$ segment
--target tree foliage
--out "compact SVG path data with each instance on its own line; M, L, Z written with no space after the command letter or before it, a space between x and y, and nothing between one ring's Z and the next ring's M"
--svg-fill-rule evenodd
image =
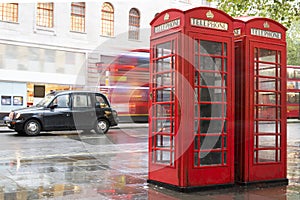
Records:
M216 2L218 9L222 10L230 15L234 17L243 16L257 16L270 18L282 24L288 28L290 27L293 21L300 20L300 0L209 0Z
M295 65L300 66L300 20L296 21L294 21L291 26L287 33L287 50L288 48L287 57L288 57L287 62L290 65Z
M300 65L300 0L208 0L208 1L217 3L217 8L227 13L233 17L246 16L257 16L269 18L275 20L283 25L288 28L287 35L287 50L288 58L287 63L290 65Z

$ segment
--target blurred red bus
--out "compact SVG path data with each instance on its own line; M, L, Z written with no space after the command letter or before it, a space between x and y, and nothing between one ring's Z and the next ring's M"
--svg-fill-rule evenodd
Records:
M300 101L299 97L300 91L300 66L287 66L287 118L299 118L299 107Z
M149 58L150 54L149 50L138 49L125 53L118 55L111 63L107 64L101 64L100 68L102 76L100 83L100 91L107 95L112 105L118 112L119 117L121 121L148 122L148 113L149 79Z

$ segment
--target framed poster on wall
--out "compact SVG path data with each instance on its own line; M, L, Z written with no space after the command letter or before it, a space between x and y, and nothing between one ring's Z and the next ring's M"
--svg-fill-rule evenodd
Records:
M45 85L34 85L34 97L43 98L45 95Z
M23 96L13 96L13 105L22 106L23 104Z
M1 105L11 105L11 96L1 96Z

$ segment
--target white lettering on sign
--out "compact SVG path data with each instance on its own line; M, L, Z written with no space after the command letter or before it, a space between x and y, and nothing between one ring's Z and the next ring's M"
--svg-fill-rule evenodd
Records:
M234 36L238 36L241 35L241 29L239 27L238 29L234 29Z
M228 24L226 23L213 21L200 19L192 18L190 20L192 26L205 27L214 29L223 30L228 30Z
M159 25L154 27L154 32L156 33L168 30L172 28L180 26L180 19L177 19L172 21Z
M259 36L264 37L276 39L281 39L282 37L281 33L277 32L275 32L264 30L253 28L251 28L251 35Z

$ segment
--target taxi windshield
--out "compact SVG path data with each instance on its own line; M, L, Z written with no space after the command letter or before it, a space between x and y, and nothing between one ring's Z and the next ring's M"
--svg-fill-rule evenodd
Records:
M48 105L53 99L55 95L56 94L49 93L51 94L47 94L36 106L37 107L44 107Z

